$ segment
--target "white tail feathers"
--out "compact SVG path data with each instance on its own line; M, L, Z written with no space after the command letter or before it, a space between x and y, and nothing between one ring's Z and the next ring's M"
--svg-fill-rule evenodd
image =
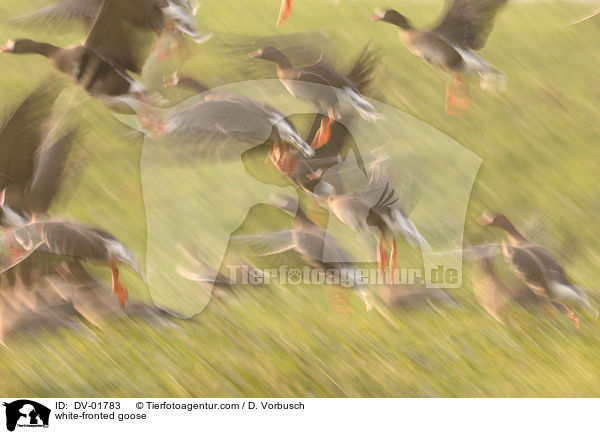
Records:
M463 60L466 74L477 74L480 78L480 85L483 90L497 90L504 91L506 88L506 75L500 70L485 59L481 57L469 50L454 46L461 56Z
M188 35L198 44L202 43L208 40L212 37L211 33L207 34L203 34L199 32L194 22L193 17L197 11L191 9L189 14L183 7L172 3L169 3L167 7L162 8L163 14L172 20L178 30Z
M301 150L304 155L308 157L311 157L315 155L314 149L304 141L297 131L291 126L286 119L271 118L271 122L275 124L281 140L294 146Z
M378 113L372 104L368 101L359 93L355 90L350 87L344 87L341 93L340 99L349 103L357 110L361 117L371 122L373 122L384 117Z
M482 89L487 90L494 90L505 91L507 86L507 82L506 75L502 71L490 64L488 64L486 69L479 70L478 74L480 78L480 85Z
M118 241L106 238L104 238L104 242L109 253L113 257L127 266L131 271L135 273L139 276L147 283L147 279L144 273L139 269L135 256L132 251L128 249L125 245Z

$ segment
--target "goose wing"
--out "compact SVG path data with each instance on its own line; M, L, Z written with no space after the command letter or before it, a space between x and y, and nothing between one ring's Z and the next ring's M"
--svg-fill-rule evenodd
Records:
M527 248L527 250L533 254L545 269L552 281L563 285L572 286L572 284L569 280L564 270L554 259L546 250L538 246L537 246Z
M509 0L452 0L447 2L448 6L445 15L438 25L432 29L432 33L436 34L451 43L459 46L476 50L483 48L492 29L493 25L493 21L497 13Z
M251 249L256 256L267 256L282 253L291 250L296 249L297 245L295 235L295 230L290 229L286 230L267 233L261 233L257 234L232 236L231 239L236 246L241 246Z
M155 34L160 33L164 25L164 17L162 8L167 6L166 0L103 0L102 6L86 39L85 46L119 67L140 74L150 52Z
M265 112L254 105L242 100L202 100L180 110L171 110L167 122L171 139L181 143L194 143L201 146L213 145L215 141L232 138L255 145L263 143L268 139L271 134L273 126Z
M298 80L302 81L331 86L338 88L348 87L356 91L356 89L353 83L341 74L336 71L320 59L319 61L311 65L309 65L296 69L298 74Z
M511 246L507 246L505 250L507 261L515 274L542 300L549 298L550 276L543 264L538 258L536 254L527 248L522 248Z
M21 25L30 25L37 28L52 29L62 28L67 23L75 21L82 21L91 24L98 13L102 4L102 0L62 0L37 10L11 19L11 22Z
M45 82L37 88L23 101L6 121L0 131L0 190L10 185L21 185L25 187L33 175L34 167L34 156L43 138L45 129L45 120L49 118L52 108L52 104L58 93L58 86L49 82Z
M28 190L28 194L31 204L33 212L42 213L46 213L52 200L55 196L60 186L66 163L76 132L72 130L47 148L41 150L37 155L35 171Z

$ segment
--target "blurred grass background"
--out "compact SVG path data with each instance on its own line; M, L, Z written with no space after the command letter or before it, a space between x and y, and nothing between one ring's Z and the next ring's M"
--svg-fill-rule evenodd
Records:
M326 289L311 287L277 287L241 293L231 302L210 304L199 316L166 329L126 320L118 320L105 329L64 330L11 339L8 348L0 348L0 394L7 396L406 396L598 396L600 392L599 323L585 316L580 331L561 318L557 321L515 310L511 326L501 327L475 303L468 277L461 289L452 292L465 308L439 312L429 309L396 312L396 329L375 312L366 312L357 298L350 299L355 310L347 317L331 310ZM389 1L384 4L365 0L347 1L297 0L285 29L274 27L280 1L202 0L198 22L214 34L283 34L326 28L342 64L347 65L368 40L382 50L384 67L372 94L442 131L484 159L472 193L465 229L467 239L498 240L499 234L479 228L472 220L486 207L506 213L518 226L526 227L547 216L536 240L556 254L576 282L591 288L600 287L597 271L600 248L597 217L600 210L600 124L600 53L597 42L600 29L594 21L568 27L564 25L595 8L589 4L570 2L512 2L500 15L482 55L508 75L508 90L502 94L484 93L474 82L469 91L475 103L467 118L452 118L444 112L445 77L417 60L400 44L393 26L370 22L365 16L377 6L397 8L420 26L434 21L442 2ZM55 215L70 216L111 231L144 260L146 224L139 169L142 137L129 134L101 105L89 100L72 111L87 132L78 145L78 159L86 163L52 209ZM182 70L213 86L245 78L255 67L250 60L220 54L217 37L197 49ZM53 71L47 60L40 57L1 55L0 93L4 107L12 107ZM84 30L54 36L5 24L0 27L0 40L27 36L65 45L81 40ZM31 10L43 2L6 0L0 6L3 19ZM146 287L135 275L123 272L133 298L151 300ZM98 275L108 280L106 270L98 269ZM78 90L74 99L85 101ZM206 204L220 199L207 197Z

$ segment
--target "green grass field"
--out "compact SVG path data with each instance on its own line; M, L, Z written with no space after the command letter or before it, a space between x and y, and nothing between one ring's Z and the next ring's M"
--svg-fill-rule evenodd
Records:
M394 326L375 312L366 312L357 296L349 299L354 311L348 316L333 311L328 301L330 289L317 287L274 287L239 293L226 303L211 303L193 319L177 321L174 327L156 327L123 318L102 329L62 330L12 338L7 348L0 347L0 394L6 396L104 396L239 397L243 396L362 397L584 397L600 395L600 323L583 314L579 331L563 318L553 319L514 309L510 326L502 327L478 306L471 290L470 270L467 265L462 288L451 291L463 308L438 311L431 309L394 311ZM508 214L517 226L527 227L544 217L536 240L553 252L576 282L589 288L599 288L600 239L598 235L600 206L600 83L597 21L564 26L592 9L589 4L565 2L514 2L501 13L482 55L508 75L508 90L501 94L483 92L474 82L470 89L474 104L467 118L453 118L444 113L445 76L419 61L401 45L392 26L369 21L365 16L377 6L390 6L404 12L421 26L434 20L442 2L389 1L384 4L365 0L343 1L338 5L322 0L298 0L284 29L274 26L280 2L275 0L236 1L203 0L199 14L202 27L216 35L179 69L215 87L246 78L245 71L254 68L250 59L220 55L217 43L221 34L272 35L325 28L345 66L354 59L367 41L382 50L383 65L372 95L426 123L482 158L467 212L465 234L468 240L499 240L499 233L481 229L473 220L487 207ZM142 139L131 135L99 104L90 100L71 113L86 131L76 150L80 168L53 207L52 212L106 228L134 250L143 264L146 250L146 216L140 170ZM7 111L53 71L45 58L2 54L0 58L0 94ZM211 215L211 204L224 202L222 196L209 190L220 182L216 172L196 200L201 219L229 219L243 190L231 189L230 213ZM17 37L46 38L61 46L80 40L84 32L47 36L30 29L1 24L0 41ZM6 0L0 7L1 20L33 9L42 2ZM125 270L124 277L132 298L151 301L150 292L141 280ZM151 295L163 303L172 296L167 282ZM445 174L442 166L430 176L443 183ZM147 85L155 84L160 73L149 71ZM172 72L174 64L160 66L161 73ZM96 269L100 278L109 279L106 269ZM72 98L85 100L79 90Z

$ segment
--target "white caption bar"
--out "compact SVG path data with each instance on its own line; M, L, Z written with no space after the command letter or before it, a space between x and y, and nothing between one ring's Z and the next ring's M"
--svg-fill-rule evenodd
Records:
M248 433L316 432L371 432L375 429L398 432L488 433L525 432L581 432L597 426L597 409L600 404L598 399L381 399L203 399L140 398L136 399L71 399L3 398L4 408L2 412L0 432L14 432L19 434L82 433L106 433L109 429L111 434L149 431L154 432L192 432L228 432L232 431Z

